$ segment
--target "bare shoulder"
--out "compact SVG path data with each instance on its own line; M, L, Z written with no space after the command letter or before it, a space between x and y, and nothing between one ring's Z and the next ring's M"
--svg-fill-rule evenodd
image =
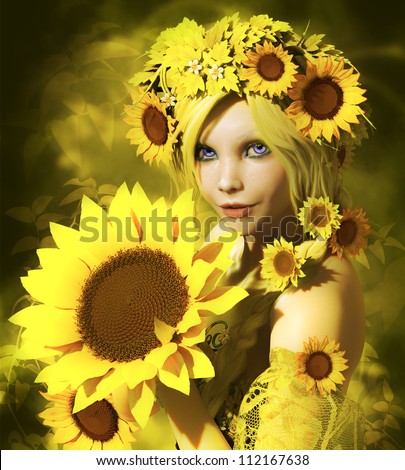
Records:
M349 260L345 259L339 260L337 256L328 256L322 261L317 269L312 270L303 280L299 288L290 288L280 295L272 309L271 347L280 346L295 351L302 350L303 341L307 341L309 337L313 337L334 339L340 343L342 350L346 351L345 355L349 360L349 369L346 376L351 375L360 358L364 343L365 327L365 320L363 296L361 285L357 273Z

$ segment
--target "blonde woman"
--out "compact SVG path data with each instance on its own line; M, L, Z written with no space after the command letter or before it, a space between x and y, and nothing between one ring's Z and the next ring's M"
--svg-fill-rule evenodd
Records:
M185 395L160 384L158 397L166 412L180 449L348 449L363 448L362 412L356 404L345 397L350 378L358 364L364 344L365 322L361 285L349 258L358 254L365 245L369 228L363 211L349 208L350 200L342 185L342 174L349 162L354 148L366 134L367 116L362 104L365 100L357 71L333 46L323 44L319 35L298 36L287 23L261 15L242 21L235 15L222 19L208 29L186 19L176 27L163 31L151 49L145 68L132 79L137 88L134 104L127 109L127 122L132 126L128 136L146 161L166 164L178 190L192 185L218 217L218 224L208 235L210 241L237 233L239 238L232 252L234 263L221 282L243 286L251 294L232 310L208 324L205 348L215 367L215 378L206 382L191 383L191 394Z

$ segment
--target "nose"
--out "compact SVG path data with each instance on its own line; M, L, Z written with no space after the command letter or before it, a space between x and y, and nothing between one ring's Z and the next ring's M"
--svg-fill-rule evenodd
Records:
M243 182L240 176L240 173L238 169L238 162L224 159L223 161L220 161L220 165L219 170L220 173L218 181L218 190L222 192L229 193L233 193L239 191L243 189Z

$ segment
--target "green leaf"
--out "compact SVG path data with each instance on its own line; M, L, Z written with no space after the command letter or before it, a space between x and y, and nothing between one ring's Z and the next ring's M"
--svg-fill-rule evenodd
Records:
M53 198L53 196L48 196L44 195L46 196L41 196L34 200L32 207L33 212L38 216L38 215L42 214Z
M14 207L6 211L5 214L19 221L27 223L33 222L35 219L35 214L31 208L25 207L20 206L18 207Z
M387 439L384 439L382 443L383 445L383 449L386 450L396 450L397 448L392 442Z
M368 343L365 343L364 348L364 354L365 356L374 358L378 359L378 355L374 348Z
M402 250L405 250L405 246L398 240L393 237L388 237L384 240L383 244L386 246L389 246L398 248Z
M42 153L48 144L51 140L51 137L48 135L43 135L39 133L34 133L29 135L25 143L23 151L24 171L27 178L31 178L30 177L39 157Z
M76 114L80 114L84 112L86 105L86 101L84 97L80 93L72 91L66 94L62 101L64 105Z
M0 391L0 404L8 404L15 403L15 397L14 397L9 393L5 391Z
M100 185L98 189L99 193L102 194L115 195L118 189L117 186L110 184L102 184L104 185Z
M367 256L363 248L359 252L358 256L354 258L354 259L368 269L370 269L370 266L368 261Z
M74 73L66 71L61 71L50 78L46 84L41 96L40 109L41 122L47 122L57 116L60 111L61 105L66 96L67 96L71 93L72 87L79 83L79 79Z
M96 189L92 187L81 187L76 189L63 198L59 205L61 206L69 204L73 202L78 201L82 199L83 195L87 195L88 197L92 198L96 197L98 193Z
M30 390L30 385L26 383L22 383L17 379L15 383L15 392L17 407L17 409L19 409L25 400Z
M113 28L119 28L120 26L114 23L108 22L98 22L92 25L91 29L89 33L80 34L76 34L73 38L69 44L69 46L73 48L78 47L91 41L100 35Z
M365 433L365 440L367 445L369 445L378 441L384 436L384 433L380 431L370 431Z
M36 226L39 231L48 229L49 227L49 223L52 222L58 222L62 220L67 218L67 216L59 213L46 213L39 216L36 222Z
M32 434L27 435L25 439L26 441L27 442L33 446L33 447L38 448L42 441L42 440L41 436L32 433Z
M53 135L57 143L68 158L74 163L80 167L82 164L82 157L79 142L79 116L75 115L72 115L63 121L55 119L51 123L50 127Z
M6 356L13 355L17 350L18 349L17 346L13 345L3 345L1 346L0 347L0 356Z
M109 207L111 203L112 199L113 201L113 196L109 195L105 195L100 198L99 205L103 207Z
M31 236L26 236L18 241L13 247L11 252L11 256L17 253L33 250L34 250L38 248L38 241L37 237Z
M377 411L382 412L387 412L389 407L387 402L383 401L376 402L378 403L373 404L373 408Z
M118 58L135 57L139 55L139 52L129 46L115 42L105 41L94 41L83 46L72 55L72 60L76 65L80 66L94 62L99 61Z
M52 236L49 235L41 239L39 246L41 248L56 248L56 244Z
M397 419L393 416L389 414L388 414L385 419L385 424L389 427L393 429L400 430L400 425Z
M383 394L386 401L387 399L387 402L391 402L393 399L394 395L391 388L386 379L384 379L383 384Z
M384 426L384 420L380 419L378 420L377 420L372 423L372 427L378 429L382 429Z
M90 118L94 125L101 139L106 147L111 151L112 147L114 132L114 110L113 105L109 102L105 102L98 106L90 104L87 105L87 109L89 113Z
M397 405L392 405L389 409L390 414L400 418L405 418L405 411L401 406Z
M80 180L79 178L71 178L66 183L65 182L63 186L73 185L78 186L85 186L96 187L96 182L94 178L88 178L84 180Z
M373 244L368 247L371 252L384 264L385 262L385 258L384 249L380 240L376 240Z
M395 224L395 222L382 226L377 232L377 236L381 238L386 238L388 234Z

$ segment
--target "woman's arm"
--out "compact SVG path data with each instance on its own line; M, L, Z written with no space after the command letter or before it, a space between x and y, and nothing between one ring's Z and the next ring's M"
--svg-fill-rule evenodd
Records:
M186 395L176 390L167 387L161 383L158 383L157 394L166 412L179 447L182 450L230 450L229 445L215 422L210 416L206 407L202 401L200 394L193 380L190 380L190 395Z

